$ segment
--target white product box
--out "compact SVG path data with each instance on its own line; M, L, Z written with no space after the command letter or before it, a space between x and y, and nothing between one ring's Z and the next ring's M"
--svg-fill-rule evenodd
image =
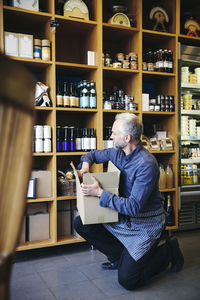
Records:
M5 54L11 56L18 56L19 52L18 54L18 35L19 34L10 32L6 32L4 33L5 43Z
M32 58L33 58L33 35L23 34L18 34L19 44L19 57Z
M96 53L93 51L88 51L87 60L87 64L90 65L96 65Z
M165 131L156 131L156 139L159 140L164 140L167 136L167 132Z
M112 222L118 222L118 214L116 211L106 207L101 207L99 204L99 198L92 196L84 196L82 192L80 182L77 171L74 168L74 172L76 177L77 205L77 207L83 224L107 223ZM113 164L109 162L108 171L104 173L90 173L84 174L83 179L84 184L92 184L93 182L91 176L93 175L101 184L102 188L114 194L118 195L118 188L119 184L120 172Z
M143 93L142 96L142 110L145 111L149 111L149 94L147 94Z
M39 11L39 0L12 0L12 5L15 7L31 10Z

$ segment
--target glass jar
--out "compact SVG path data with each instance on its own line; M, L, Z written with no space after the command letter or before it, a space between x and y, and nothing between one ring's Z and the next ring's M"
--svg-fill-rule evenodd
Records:
M42 60L48 61L48 59L49 61L51 56L50 45L50 41L45 39L46 40L42 40Z

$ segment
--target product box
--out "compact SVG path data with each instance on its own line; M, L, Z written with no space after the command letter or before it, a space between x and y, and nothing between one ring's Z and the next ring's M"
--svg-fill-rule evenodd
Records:
M29 215L26 218L27 231L26 234L27 234L26 239L28 241L33 241L48 240L49 238L49 213L37 213L39 214Z
M145 111L149 111L149 94L147 94L143 93L142 96L142 110Z
M48 198L52 197L52 184L51 175L51 171L47 170L33 170L31 174L31 178L36 178L36 198Z
M12 5L15 7L31 10L39 11L39 0L12 0Z
M4 33L5 43L5 54L11 56L18 56L18 35L19 34L10 32L6 32Z
M87 64L90 65L94 65L92 66L96 65L96 53L93 51L88 51L87 54Z
M118 214L116 211L109 208L101 207L99 204L99 198L92 196L84 196L81 190L80 181L77 172L74 167L74 171L76 179L77 203L77 207L83 224L107 223L114 222L118 222ZM102 186L102 188L108 191L117 195L118 193L119 180L120 176L120 172L113 164L109 162L108 171L104 173L88 173L83 175L83 182L86 184L92 184L93 182L91 176L92 175L99 181Z
M33 58L33 35L25 34L18 34L19 52L19 57L32 58Z

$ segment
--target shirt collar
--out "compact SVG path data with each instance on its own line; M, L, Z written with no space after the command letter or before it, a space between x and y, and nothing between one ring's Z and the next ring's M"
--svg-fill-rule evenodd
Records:
M137 146L132 152L125 156L125 160L129 160L130 159L138 153L139 153L140 149L141 151L142 146L142 142L140 140Z

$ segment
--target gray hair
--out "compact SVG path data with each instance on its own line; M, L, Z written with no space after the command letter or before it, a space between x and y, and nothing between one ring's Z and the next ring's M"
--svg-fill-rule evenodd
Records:
M140 119L135 114L129 113L120 113L115 116L115 120L121 120L122 122L121 131L124 135L129 134L132 136L133 140L139 141L143 130L143 125Z

